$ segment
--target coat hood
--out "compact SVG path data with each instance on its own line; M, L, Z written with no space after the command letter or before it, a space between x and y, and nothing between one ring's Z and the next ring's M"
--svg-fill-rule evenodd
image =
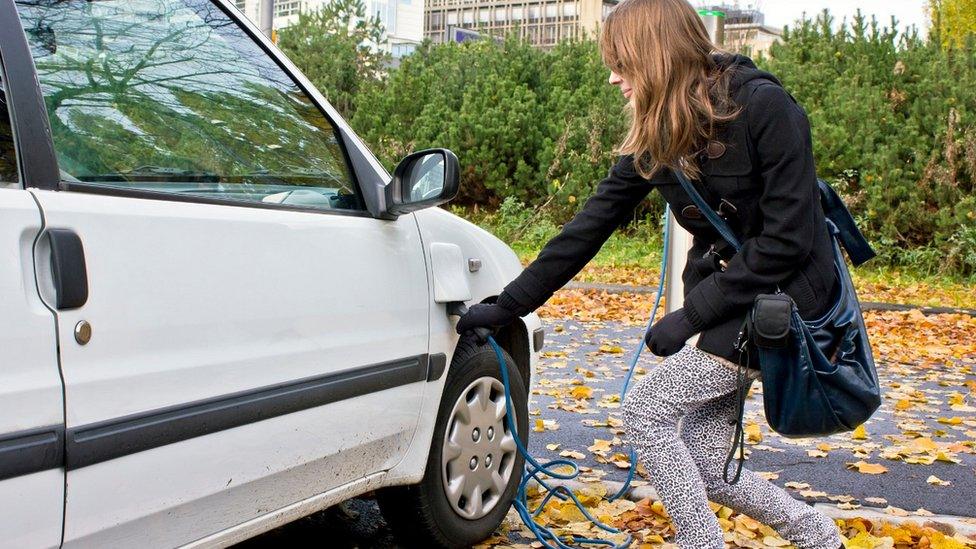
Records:
M717 54L713 57L716 63L722 70L732 70L733 72L730 82L730 94L734 96L737 91L745 84L754 80L768 80L782 87L782 83L777 78L770 73L759 69L749 57L737 54Z

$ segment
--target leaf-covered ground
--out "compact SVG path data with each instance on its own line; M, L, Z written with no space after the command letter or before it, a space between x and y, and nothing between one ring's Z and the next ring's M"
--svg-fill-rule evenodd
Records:
M976 547L976 543L947 529L932 513L976 517L976 319L966 315L924 315L917 311L866 313L885 394L882 410L860 430L820 440L787 440L769 431L761 416L761 388L756 385L748 404L748 441L746 466L767 476L799 499L842 506L865 518L837 521L851 549ZM652 500L608 502L598 480L623 481L627 464L616 397L631 355L651 308L652 295L566 290L558 292L540 312L546 323L547 343L533 400L530 441L533 454L543 459L565 454L584 466L583 480L591 487L579 493L596 514L633 534L638 541L632 547L667 547L674 533L661 504ZM398 547L373 500L359 498L248 541L248 547L311 546L310 540L326 540L335 548ZM866 293L863 280L859 286L863 300L870 300L974 308L973 289L950 285L948 297L925 298L946 290L938 285L910 291L906 282L884 283ZM768 528L727 508L714 508L731 547L779 547L788 545ZM654 273L635 274L613 267L590 267L584 279L601 283L656 285ZM532 547L533 540L512 512L487 547ZM553 503L542 515L544 522L568 532L584 532L587 528L573 509ZM657 360L646 354L640 365L646 372Z
M976 309L976 285L962 280L954 280L945 278L912 276L898 271L876 270L861 268L852 271L860 300L867 302L906 304L927 307L950 307L968 309ZM659 271L632 264L619 264L610 262L595 261L585 267L575 279L575 281L650 287L656 286L659 278ZM656 265L659 259L651 259L647 263Z
M859 519L838 522L851 547L962 547L976 543L937 524L926 524L932 513L976 517L976 319L964 314L924 315L918 312L869 312L866 316L885 395L882 409L858 431L821 439L786 439L768 430L761 413L761 384L753 388L747 408L747 466L789 490L796 498L838 505L842 510L873 509L892 521ZM570 457L584 466L582 480L596 486L599 480L623 480L628 462L618 410L618 394L634 346L650 311L652 296L564 289L540 311L547 322L548 342L533 395L531 449L538 458ZM597 514L634 534L641 545L666 546L673 532L660 503L652 501L608 503L599 487L581 493ZM730 546L775 547L789 545L767 528L726 508L715 507ZM552 501L539 519L568 533L583 533L588 527L571 507ZM529 543L513 514L500 535L488 544L518 546ZM647 354L640 363L641 373L653 368L657 359ZM629 282L607 276L600 282Z

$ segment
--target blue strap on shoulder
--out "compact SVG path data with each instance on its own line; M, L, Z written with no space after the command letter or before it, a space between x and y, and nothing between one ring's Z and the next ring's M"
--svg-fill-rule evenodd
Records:
M838 239L847 252L852 263L856 268L876 256L876 252L872 249L869 243L857 226L853 217L841 198L825 181L818 179L822 207L826 216L836 226Z
M823 180L818 179L822 207L826 217L837 229L837 236L840 243L847 252L852 264L856 267L861 265L877 255L856 224L855 220L839 195ZM726 241L738 252L741 248L741 244L725 220L718 215L705 201L692 183L681 170L675 170L675 175L679 182L696 206L709 221L720 235Z
M681 170L675 170L674 173L681 185L700 211L709 221L720 235L725 240L738 252L741 248L741 244L736 236L725 220L718 215L706 202L698 191Z

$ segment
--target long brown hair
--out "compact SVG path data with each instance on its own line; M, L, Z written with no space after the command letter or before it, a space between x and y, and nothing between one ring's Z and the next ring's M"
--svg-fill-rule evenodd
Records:
M634 156L636 168L642 177L651 178L663 168L680 169L694 179L701 175L696 157L716 134L717 128L735 118L738 111L729 97L730 70L721 71L712 56L719 51L710 39L700 17L687 0L622 0L606 18L601 35L601 51L604 63L612 70L627 79L631 86L631 126L618 152Z

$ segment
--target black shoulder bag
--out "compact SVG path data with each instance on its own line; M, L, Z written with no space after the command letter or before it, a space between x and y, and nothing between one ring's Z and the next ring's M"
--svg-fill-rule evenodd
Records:
M825 436L854 429L869 419L881 404L881 390L860 306L849 271L841 250L842 245L855 266L859 266L875 255L841 199L827 183L819 181L821 201L834 249L834 261L839 281L833 304L821 318L802 320L792 299L778 289L776 293L757 296L736 345L744 358L740 362L738 423L734 442L725 466L725 481L731 483L738 481L744 457L743 414L745 377L742 373L747 362L750 346L758 352L763 388L764 411L769 427L787 437ZM726 222L705 201L694 186L682 172L676 172L677 178L688 195L722 237L738 252L741 244ZM728 480L728 467L737 448L740 452L738 468L732 480Z

